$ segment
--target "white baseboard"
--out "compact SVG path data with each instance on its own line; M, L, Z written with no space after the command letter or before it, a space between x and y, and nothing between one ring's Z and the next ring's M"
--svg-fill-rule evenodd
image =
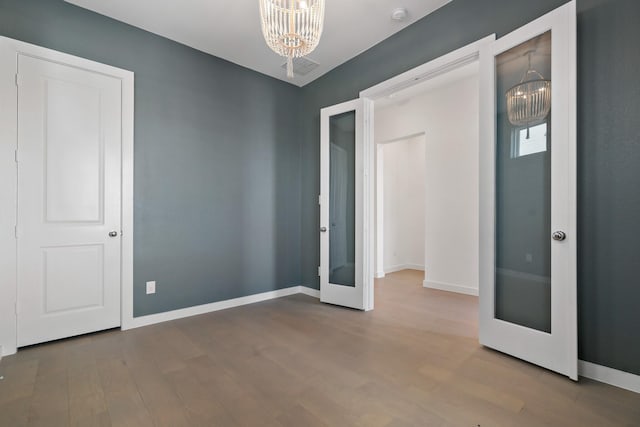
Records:
M585 361L579 359L578 366L579 375L583 377L591 379L621 388L638 393L640 393L640 376L630 373Z
M4 345L0 345L0 360L1 360L3 356L9 356L17 353L17 348Z
M300 293L316 298L320 299L320 291L316 289L307 287L305 286L299 286L299 293Z
M401 264L397 265L388 267L385 267L383 275L399 271L408 269L424 271L424 266L415 264Z
M307 293L302 290L303 286L294 286L292 287L227 300L206 304L155 314L138 317L134 317L131 323L125 327L123 325L123 330L135 328L178 319L217 311L240 306L264 301L300 293ZM310 288L304 288L311 290Z
M478 288L460 285L446 283L433 281L426 281L426 279L423 283L423 287L427 288L440 290L475 296L478 296Z

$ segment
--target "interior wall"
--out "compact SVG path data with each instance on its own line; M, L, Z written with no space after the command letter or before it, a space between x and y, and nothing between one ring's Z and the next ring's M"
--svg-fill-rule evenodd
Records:
M300 284L300 172L299 118L300 90L296 87L59 0L1 0L0 5L0 35L10 37L135 72L134 256L134 317L234 298ZM157 281L156 295L145 295L145 283L148 279Z
M479 164L479 135L478 120L479 116L478 77L475 75L444 85L382 109L375 109L375 136L381 139L392 139L404 134L414 134L422 131L426 132L424 175L425 212L426 222L423 236L425 279L426 286L450 289L475 294L478 288L478 266Z
M578 156L578 342L580 359L640 375L640 345L634 325L640 323L638 274L636 253L640 253L640 241L634 237L640 235L640 192L636 191L640 183L640 139L637 123L640 112L640 87L636 84L640 62L636 44L640 34L637 18L640 14L640 3L636 0L577 0L578 18ZM360 91L493 33L500 37L563 4L567 0L454 0L442 8L349 61L303 88L302 171L302 282L318 288L317 270L319 255L317 194L319 190L319 108L356 98Z
M566 2L566 0L456 0L323 76L302 90L151 34L57 0L1 0L0 5L0 34L134 71L136 75L134 298L136 316L234 297L300 283L318 288L319 228L319 108L358 97L360 91L493 33L500 37ZM584 360L640 375L640 341L633 325L640 323L640 287L636 286L640 204L640 155L637 119L640 113L637 79L640 62L635 41L640 39L640 3L636 0L578 0L578 267L579 357ZM158 293L153 297L144 296L144 280L158 280Z
M378 171L378 175L381 179L383 204L383 242L384 264L381 270L387 273L404 269L424 269L425 203L425 178L426 170L425 147L425 138L423 134L411 138L382 144L378 154L383 156L383 169Z

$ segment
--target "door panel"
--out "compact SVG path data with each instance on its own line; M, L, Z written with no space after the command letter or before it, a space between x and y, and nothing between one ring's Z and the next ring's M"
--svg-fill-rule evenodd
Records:
M373 309L373 297L372 280L368 278L371 254L365 252L369 236L369 219L364 216L364 205L369 202L368 194L363 187L364 175L369 170L371 158L367 129L370 122L366 117L370 113L369 105L363 100L357 100L321 109L321 149L320 244L321 260L320 264L321 301L333 304L364 310Z
M59 81L47 78L44 82L46 104L43 118L46 137L44 141L45 169L45 217L47 222L102 222L102 211L103 193L101 172L104 167L104 153L100 131L100 92L98 88Z
M481 52L481 196L480 219L481 228L480 273L480 343L577 379L576 218L576 35L575 1L570 3L497 40ZM562 232L565 238L556 240L553 232Z
M42 249L42 258L44 305L43 314L59 313L79 309L98 307L103 307L104 281L104 245L85 245L83 246L74 246L52 247Z
M70 66L23 55L18 55L18 345L22 346L120 326L120 269L121 115L121 83L118 79Z

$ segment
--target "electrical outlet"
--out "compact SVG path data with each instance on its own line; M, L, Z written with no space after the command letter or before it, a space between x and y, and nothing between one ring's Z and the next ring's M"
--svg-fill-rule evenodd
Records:
M156 290L156 282L154 281L149 281L147 282L146 283L146 294L155 294Z
M533 259L533 258L532 254L526 254L525 256L526 262L531 263L532 263Z

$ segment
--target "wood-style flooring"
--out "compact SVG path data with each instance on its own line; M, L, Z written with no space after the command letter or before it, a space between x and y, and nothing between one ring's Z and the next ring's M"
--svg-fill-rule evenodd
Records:
M110 426L373 426L640 426L640 395L585 379L577 383L537 367L477 345L477 298L422 288L420 272L403 270L376 282L376 310L366 313L323 304L311 297L298 295L128 331L110 331L26 348L0 362L0 426Z

